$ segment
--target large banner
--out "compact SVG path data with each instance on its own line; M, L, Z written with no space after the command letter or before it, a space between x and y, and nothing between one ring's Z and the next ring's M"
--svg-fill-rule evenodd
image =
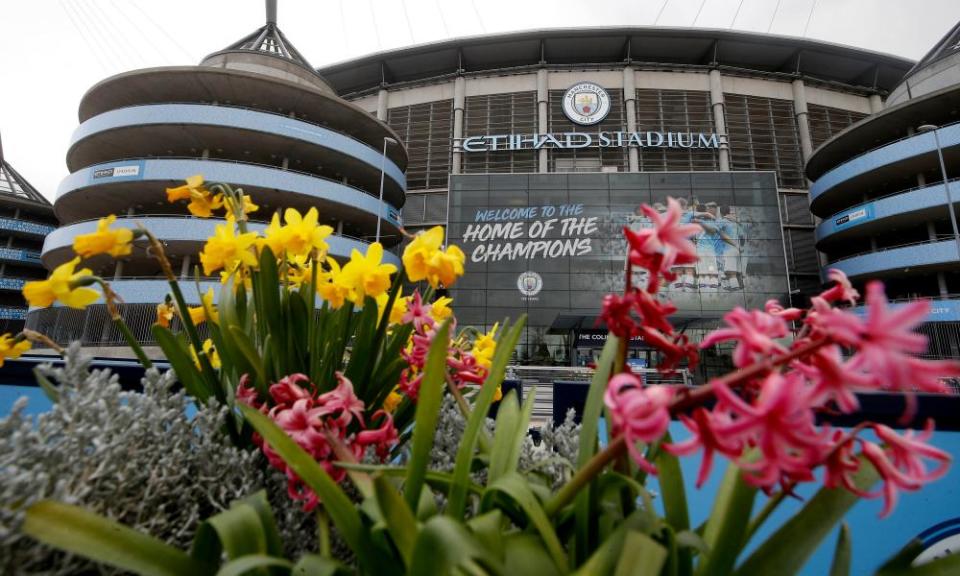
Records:
M684 221L700 223L704 230L695 240L700 260L696 265L676 267L677 279L662 290L680 307L677 317L691 319L718 317L735 306L760 307L771 297L785 301L789 291L775 177L772 173L734 172L685 172L681 173L607 173L454 175L450 181L450 237L465 253L467 274L452 290L461 323L483 327L527 312L531 327L556 328L559 318L596 317L604 294L623 290L626 246L623 228L639 229L653 225L639 208L643 202L662 212L671 196L683 205ZM646 280L638 273L633 282Z

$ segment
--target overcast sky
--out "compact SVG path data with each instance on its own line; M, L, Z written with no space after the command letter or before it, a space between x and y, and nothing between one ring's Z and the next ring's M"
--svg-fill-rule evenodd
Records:
M279 0L279 26L310 63L319 66L379 51L449 38L537 28L618 25L650 25L738 29L829 41L918 59L960 18L960 2L955 0ZM203 57L241 38L264 23L264 0L0 0L0 122L5 158L51 201L61 180L67 174L64 158L71 134L77 125L77 106L85 90L107 76L142 67L197 64Z

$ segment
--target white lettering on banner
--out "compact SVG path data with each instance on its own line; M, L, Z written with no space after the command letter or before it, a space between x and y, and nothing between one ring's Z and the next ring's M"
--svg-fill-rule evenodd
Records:
M472 262L493 262L503 260L532 259L552 259L585 255L592 251L591 236L599 230L598 217L579 217L583 212L583 204L565 204L516 208L488 209L476 210L473 223L468 224L461 239L464 245L480 243L469 251ZM556 214L560 218L550 218Z
M717 149L727 142L727 136L713 133L671 132L650 131L642 132L613 132L601 131L595 134L584 132L569 132L554 134L512 134L471 136L454 143L454 149L463 152L507 151L520 150L535 150L543 148L574 149L584 148L629 147L702 148Z

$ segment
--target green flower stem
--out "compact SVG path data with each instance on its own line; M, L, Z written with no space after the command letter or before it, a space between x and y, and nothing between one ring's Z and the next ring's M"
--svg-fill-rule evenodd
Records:
M117 317L112 320L114 325L124 337L130 347L133 351L143 367L148 369L153 367L153 362L148 358L140 344L134 336L122 317Z
M760 511L750 522L743 542L748 542L755 533L782 502L787 495L787 491L781 490L769 498Z
M332 553L331 546L331 532L329 522L329 518L324 508L321 504L316 511L318 532L319 548L320 555L326 558L330 558Z
M445 379L449 391L456 401L465 421L470 419L471 411L468 403L454 383L448 373ZM478 436L478 440L481 452L489 452L491 448L490 440L485 430L480 429Z
M602 451L593 456L583 468L579 469L571 480L561 488L555 497L546 503L544 510L548 516L552 516L574 499L581 489L588 485L595 477L599 475L608 464L626 451L626 441L623 435L617 437Z

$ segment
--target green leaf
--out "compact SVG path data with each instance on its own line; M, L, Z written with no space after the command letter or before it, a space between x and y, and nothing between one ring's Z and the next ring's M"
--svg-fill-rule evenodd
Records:
M359 514L351 501L318 463L266 416L251 407L240 404L239 409L250 424L306 485L310 487L320 498L343 539L356 554L361 564L373 568L378 568L387 562L373 546L363 525Z
M258 568L279 567L290 569L294 567L293 563L283 558L264 555L255 554L241 557L230 561L223 565L220 570L216 573L216 576L240 576Z
M724 478L715 498L714 506L704 532L704 541L711 551L709 556L702 557L696 573L700 576L726 575L731 573L738 557L745 543L748 524L757 490L744 482L740 469L731 462L727 468ZM761 574L764 572L751 572L750 574Z
M665 450L660 449L655 462L659 474L658 478L665 511L665 520L679 536L689 530L689 516L686 497L686 491L681 467L678 458ZM689 548L682 548L677 551L677 573L681 576L693 574L692 554ZM668 432L661 441L665 442L672 442Z
M249 336L241 326L235 325L230 325L228 331L237 349L253 371L257 381L265 384L269 381L262 360Z
M153 334L175 373L187 392L201 404L205 404L213 394L203 377L197 369L186 346L172 334L170 330L155 324L152 328Z
M195 560L185 553L161 541L79 507L44 499L28 508L22 530L26 534L50 546L105 564L124 570L146 575L174 576L185 574L212 574L212 568Z
M503 545L503 514L499 509L494 509L490 511L479 515L466 521L467 526L486 549L494 553L498 556L502 555ZM552 560L547 555L547 564L553 564Z
M550 555L544 546L543 542L533 534L526 533L510 534L505 540L504 547L504 553L505 575L514 575L558 576L562 574L554 564Z
M850 534L848 525L845 522L841 524L835 549L830 571L830 576L849 576L850 572L851 560L852 555Z
M844 489L821 488L806 505L762 544L743 564L737 572L742 575L763 574L771 570L788 573L799 573L803 566L832 528L860 498L856 495ZM861 468L853 475L853 482L861 490L867 491L879 478L876 470L861 457Z
M330 558L326 558L318 555L309 554L302 557L293 568L291 574L298 576L328 576L345 575L351 573L345 567L338 562Z
M448 496L447 513L450 517L458 518L462 517L466 506L467 496L467 483L478 437L484 424L494 395L503 380L507 364L516 346L525 325L525 316L521 316L517 323L508 327L506 322L497 343L489 374L475 397L473 407L458 448L454 469L454 482L451 486Z
M626 536L629 531L634 531L646 534L650 533L658 526L651 522L649 513L643 510L636 510L622 522L616 528L610 535L601 542L597 549L575 573L580 576L590 576L600 574L609 574L613 572L614 568L619 560Z
M494 509L494 505L505 498L507 502L516 506L522 513L524 517L518 517L514 510L509 506L499 508L512 516L514 521L521 525L529 523L537 530L557 568L562 572L567 572L567 560L566 555L550 521L526 480L516 472L512 472L499 479L486 489L481 502L481 511L488 511Z
M389 480L383 476L377 476L374 480L376 499L393 541L407 566L411 564L414 545L418 534L418 528L416 519L404 500Z
M595 454L598 440L598 424L603 406L603 398L619 346L619 337L609 334L596 368L585 403L581 421L580 443L577 464L578 469L584 467ZM574 545L575 563L580 565L596 547L599 530L597 520L599 516L596 512L597 498L597 483L591 482L586 490L579 493L574 501L575 519Z
M446 361L450 324L447 320L442 324L430 345L424 369L424 375L419 389L411 451L407 467L408 471L404 487L404 493L408 506L412 509L416 509L430 461L430 452L433 446L435 432L442 400L446 370Z
M636 531L631 531L626 534L621 556L614 573L615 576L649 576L659 574L667 558L667 550L646 535Z
M496 567L498 572L503 572L499 568L500 563L488 553L462 523L445 516L436 516L428 521L420 532L415 545L412 563L408 573L412 575L422 576L444 575L455 573L455 569L461 569L477 562Z
M488 470L488 486L498 478L508 472L509 461L511 457L514 440L518 434L518 426L520 418L520 411L516 394L511 390L501 401L496 421L493 445L490 455L490 464Z

